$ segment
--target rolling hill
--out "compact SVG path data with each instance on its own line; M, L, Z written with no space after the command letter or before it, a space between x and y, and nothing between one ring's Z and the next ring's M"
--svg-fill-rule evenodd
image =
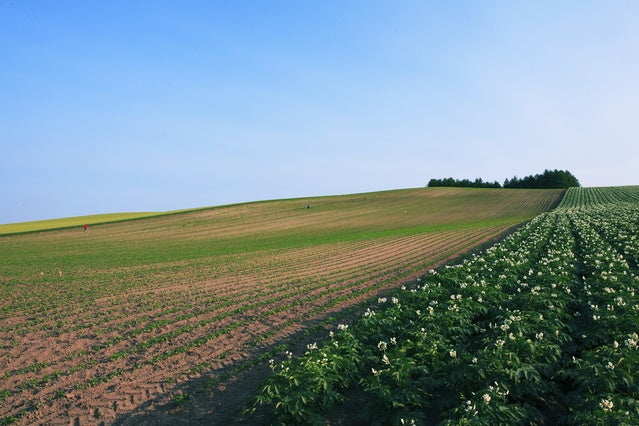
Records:
M166 214L113 223L94 224L85 233L79 225L69 228L0 236L0 335L2 378L0 382L0 415L4 423L92 423L98 418L109 423L158 416L180 415L180 410L189 408L191 416L202 416L202 424L230 413L224 409L200 411L199 398L224 401L226 388L249 372L264 366L262 359L311 325L328 323L387 290L396 287L434 267L491 240L556 205L565 191L557 190L422 188L371 193L258 202ZM200 395L185 403L188 395Z

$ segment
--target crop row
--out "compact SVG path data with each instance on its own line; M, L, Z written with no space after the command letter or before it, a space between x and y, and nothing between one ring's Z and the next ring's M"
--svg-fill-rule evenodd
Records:
M604 204L635 203L639 202L639 186L621 186L617 187L599 187L577 188L569 188L559 205L560 208L568 208L591 207Z
M209 368L219 362L218 357L238 356L257 345L300 328L302 322L321 317L343 305L349 305L420 271L428 265L441 260L465 247L481 242L495 233L497 229L471 229L460 232L413 236L372 243L344 244L337 253L334 246L321 252L316 249L295 258L286 258L287 253L245 264L244 274L230 274L186 288L177 286L99 299L87 307L79 303L64 310L56 309L45 316L35 310L14 319L1 338L6 351L1 360L4 374L0 381L0 407L7 418L25 417L31 411L44 406L63 406L67 398L89 387L105 386L113 380L128 380L147 373L146 367L161 368L178 378L206 358ZM32 400L19 411L13 410L26 400ZM235 340L231 346L223 343L229 338Z
M145 283L143 291L134 292L128 291L127 298L122 298L118 295L102 297L94 301L80 300L74 303L72 298L62 306L53 308L42 302L47 299L58 302L61 298L54 293L57 289L68 287L68 293L77 293L80 286L84 289L95 281L99 281L98 274L58 277L57 273L38 285L38 292L27 299L33 307L25 308L16 300L11 301L10 306L13 311L5 313L14 317L10 325L0 327L0 331L30 332L41 325L42 319L51 322L72 317L76 322L87 316L93 322L100 313L112 322L114 313L108 312L109 308L119 311L122 304L132 306L132 312L147 311L162 304L164 299L170 298L173 306L177 295L184 294L188 297L195 296L199 293L211 293L211 280L220 279L227 280L231 277L236 280L238 286L254 283L257 279L261 283L280 282L290 278L291 271L295 271L295 276L303 276L303 272L320 263L327 266L323 270L332 271L334 265L344 264L342 253L349 253L351 257L356 256L367 258L372 253L383 253L394 247L411 246L416 240L424 240L424 236L410 236L404 238L378 242L365 241L318 249L296 250L292 255L279 253L243 258L217 258L209 269L203 268L202 263L212 263L209 258L199 263L191 262L181 265L156 265L151 272L134 270L125 275L117 276L117 280L128 281L135 279L135 275L142 273L149 282L149 275L161 277L160 286L152 282ZM206 281L193 283L188 286L178 285L171 287L167 280L167 269L172 269L170 276L179 283L179 273L183 270L190 274L187 279L194 280L206 278ZM450 237L447 233L428 234L427 243L433 244ZM205 270L200 276L193 276L193 271ZM95 310L98 303L99 310Z
M639 420L639 386L634 373L639 367L639 338L636 327L639 320L639 282L637 266L639 223L639 205L625 202L610 203L620 196L602 191L584 205L581 197L575 190L565 208L538 217L500 243L462 263L426 274L413 286L382 299L351 325L339 325L325 342L310 344L307 352L297 358L289 354L271 362L273 373L264 384L257 403L268 406L283 423L323 423L340 415L339 405L347 394L358 401L360 421L394 424L442 423L447 424L543 424L560 422L566 424L636 424ZM636 194L633 187L624 193Z
M24 335L42 330L50 330L59 334L90 329L99 334L114 332L121 336L132 326L139 325L142 319L148 322L156 329L165 316L183 317L192 311L196 314L210 310L211 304L220 304L225 300L236 301L250 294L257 297L255 283L260 282L259 293L279 292L286 286L299 286L298 280L312 276L314 281L328 280L337 281L348 279L351 274L367 269L384 269L395 260L387 255L394 250L397 255L417 258L431 247L439 246L450 236L442 234L418 238L412 237L361 248L349 246L342 250L343 255L337 255L333 249L318 257L312 253L281 263L271 262L267 264L262 263L250 266L238 277L227 277L217 282L211 281L187 287L166 288L159 292L144 292L137 295L129 293L126 298L116 297L100 300L87 306L75 308L71 306L50 312L45 316L33 315L30 320L20 323L15 319L5 328L15 335ZM459 239L455 244L464 243L476 234L470 234ZM143 312L145 317L135 319L131 316ZM220 286L224 286L224 290L220 292Z

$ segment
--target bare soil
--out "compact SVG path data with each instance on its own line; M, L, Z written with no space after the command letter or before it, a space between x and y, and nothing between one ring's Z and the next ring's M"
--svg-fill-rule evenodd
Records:
M182 268L176 276L167 275L164 286L156 285L146 290L119 293L95 299L88 307L80 302L47 312L30 312L3 321L4 330L13 325L15 333L2 332L0 338L5 351L0 365L4 374L0 384L4 397L0 402L1 414L7 418L14 415L18 424L60 424L83 425L106 424L190 424L261 423L269 420L258 415L241 417L240 409L249 405L268 369L260 354L272 354L277 344L287 341L289 350L313 337L302 334L310 325L319 323L332 315L340 319L353 313L344 310L377 296L390 288L397 287L456 255L492 238L505 229L495 228L430 233L362 242L333 244L298 250L279 251L254 259L243 259L241 273L221 271L217 278L192 282Z

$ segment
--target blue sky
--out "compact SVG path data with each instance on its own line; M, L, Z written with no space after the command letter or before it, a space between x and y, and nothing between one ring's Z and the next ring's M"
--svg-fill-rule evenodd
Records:
M503 179L557 169L568 169L586 186L639 184L639 2L633 1L237 1L68 1L0 0L0 223L123 211L161 211L266 199L349 193L424 186L432 177Z

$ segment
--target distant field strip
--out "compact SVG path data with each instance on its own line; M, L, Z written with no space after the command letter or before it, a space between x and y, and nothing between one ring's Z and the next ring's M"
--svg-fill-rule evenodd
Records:
M556 203L562 192L503 192L451 190L411 190L382 193L251 204L100 226L89 231L73 230L0 237L0 250L7 254L0 262L2 297L0 301L0 417L3 423L40 424L110 422L148 401L169 397L175 384L203 376L215 380L218 370L258 356L260 349L278 342L303 329L308 322L320 320L424 273L429 269L499 235L513 225Z
M31 232L46 230L74 227L81 227L86 224L90 225L137 219L164 214L155 212L130 212L126 213L118 213L94 215L55 219L5 224L0 224L0 235Z

